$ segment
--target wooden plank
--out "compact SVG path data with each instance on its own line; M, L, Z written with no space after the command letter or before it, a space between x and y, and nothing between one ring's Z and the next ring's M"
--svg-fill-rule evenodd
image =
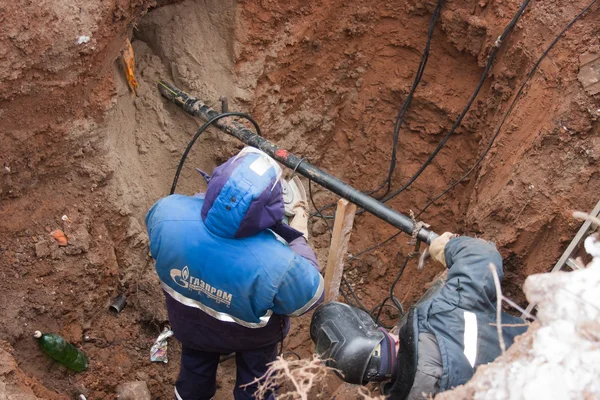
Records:
M344 199L340 199L337 204L333 231L325 274L324 285L325 283L325 302L336 301L339 294L339 290L343 272L344 259L347 253L347 250L356 210L356 205L352 204Z

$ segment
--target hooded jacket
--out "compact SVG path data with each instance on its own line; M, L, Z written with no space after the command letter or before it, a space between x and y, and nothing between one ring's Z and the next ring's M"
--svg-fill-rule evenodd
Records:
M400 348L398 354L397 370L387 392L393 400L411 400L429 398L430 394L444 391L466 383L473 375L478 366L491 362L501 354L496 325L496 291L490 264L495 266L499 279L503 279L502 259L494 245L483 240L467 237L452 238L445 247L445 257L448 269L447 281L439 286L439 290L427 294L407 313L407 317L399 323ZM502 312L502 335L507 348L512 345L515 337L525 332L527 328L523 320Z
M156 262L156 270L166 295L169 317L175 336L185 345L206 351L227 352L262 347L282 340L289 326L286 316L299 316L323 300L323 279L313 262L295 252L268 227L280 227L285 212L280 180L281 170L275 161L259 150L246 148L238 155L215 169L204 198L200 196L171 195L158 201L147 214L146 223L150 240L151 253ZM305 240L300 237L295 242Z

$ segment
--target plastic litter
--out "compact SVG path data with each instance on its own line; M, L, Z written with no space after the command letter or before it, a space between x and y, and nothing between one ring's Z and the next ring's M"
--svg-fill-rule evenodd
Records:
M60 336L55 334L44 334L39 331L35 331L34 337L39 340L40 347L50 356L58 362L75 371L80 372L86 370L88 367L88 357L80 350Z
M168 338L173 335L173 331L169 327L165 327L161 334L157 338L154 344L151 349L150 361L155 362L161 362L168 363L167 349L168 343Z

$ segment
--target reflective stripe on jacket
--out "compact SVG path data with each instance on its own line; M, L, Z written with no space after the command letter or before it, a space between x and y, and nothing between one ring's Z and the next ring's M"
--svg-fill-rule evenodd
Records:
M488 267L491 262L495 267L501 281L503 277L502 259L494 245L485 241L468 237L450 239L445 249L445 256L448 268L448 276L445 283L438 292L409 311L405 324L400 329L400 338L399 363L405 363L398 372L389 388L391 399L405 400L410 395L411 400L419 398L422 391L435 394L466 383L473 375L475 370L479 365L491 362L501 354L498 340L496 324L496 293L492 273ZM511 346L515 337L525 332L526 326L505 326L502 330L504 341L507 347ZM502 324L524 324L522 319L502 313ZM436 375L440 379L431 379L428 375ZM428 333L434 336L424 337L422 333ZM437 343L437 349L431 346L432 342ZM423 358L428 358L428 363L421 362ZM411 393L411 388L419 389Z
M266 230L250 237L236 238L219 236L209 230L200 215L204 199L179 195L172 195L158 201L149 212L146 219L150 240L152 255L156 261L156 270L166 293L181 304L199 309L222 322L234 322L245 327L256 328L265 326L272 314L295 316L302 314L321 298L323 291L323 279L314 266L306 259L296 254L285 244L279 241L272 232ZM226 224L232 226L231 217Z

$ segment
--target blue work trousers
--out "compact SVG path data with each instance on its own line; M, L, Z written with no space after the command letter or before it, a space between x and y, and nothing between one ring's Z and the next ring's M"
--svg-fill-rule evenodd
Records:
M198 350L182 345L181 366L180 373L175 386L176 400L211 400L216 392L216 375L220 357L223 354ZM258 349L241 352L236 352L236 385L233 393L235 400L246 400L255 399L254 394L257 387L256 383L247 387L241 387L264 375L268 368L267 364L275 360L277 356L278 343ZM272 394L268 394L263 399L273 399Z

